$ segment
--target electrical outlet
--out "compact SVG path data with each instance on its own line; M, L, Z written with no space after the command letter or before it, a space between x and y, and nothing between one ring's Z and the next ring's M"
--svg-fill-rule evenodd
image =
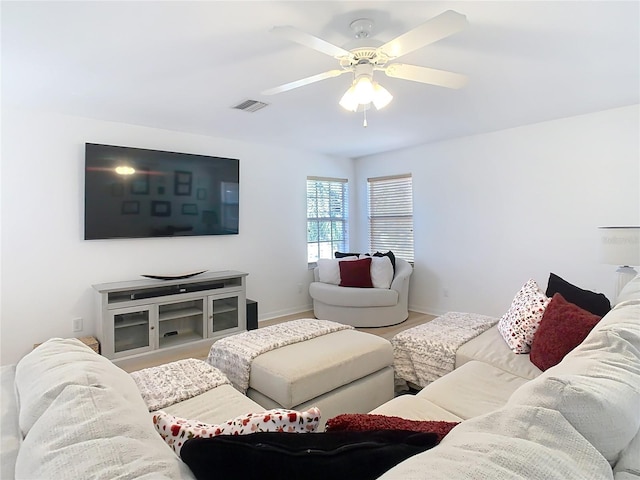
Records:
M83 329L83 319L81 318L76 318L72 320L72 326L73 332L81 332Z

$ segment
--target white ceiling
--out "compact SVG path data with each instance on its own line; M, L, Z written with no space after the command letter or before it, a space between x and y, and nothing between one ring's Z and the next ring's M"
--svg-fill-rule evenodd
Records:
M355 157L440 140L639 103L640 1L585 1L495 1L349 1L228 1L176 2L158 1L2 2L2 103L87 117L261 143L271 143L340 156ZM337 102L351 82L347 74L273 96L260 95L262 90L338 67L336 59L268 33L274 25L291 25L347 49L357 45L348 26L352 20L367 16L375 21L373 46L378 46L450 8L467 16L470 25L463 31L400 58L402 62L467 74L469 85L458 91L388 77L378 71L375 78L395 96L393 102L383 110L369 112L367 129L362 127L362 114L343 111ZM248 98L269 103L268 107L252 114L230 108Z

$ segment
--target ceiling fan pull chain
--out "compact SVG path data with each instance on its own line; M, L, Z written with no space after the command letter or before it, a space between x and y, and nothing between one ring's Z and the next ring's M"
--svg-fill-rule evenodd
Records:
M363 126L365 129L368 125L366 115L367 110L366 105L363 109L363 113L364 117Z

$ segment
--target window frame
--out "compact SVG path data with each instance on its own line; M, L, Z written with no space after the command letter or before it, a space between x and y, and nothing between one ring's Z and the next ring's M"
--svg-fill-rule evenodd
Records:
M325 258L322 244L330 243L330 259L335 251L346 251L349 247L349 184L348 179L327 177L307 176L307 187L306 191L307 203L307 262L309 268L313 268L317 265L317 261L310 258L310 246L313 244L317 245L317 258ZM329 224L328 232L329 240L321 239L321 223ZM315 241L310 241L311 231L311 223L317 223L317 236ZM336 198L331 192L340 189L338 196L339 206L331 205L332 200L336 202ZM313 207L310 203L310 199L315 200L315 216L309 216L310 211ZM324 184L325 192L319 196L319 184ZM323 206L324 212L319 209L321 202L325 202ZM315 192L314 196L310 197L311 190ZM339 215L332 215L334 210ZM333 238L335 233L337 237Z

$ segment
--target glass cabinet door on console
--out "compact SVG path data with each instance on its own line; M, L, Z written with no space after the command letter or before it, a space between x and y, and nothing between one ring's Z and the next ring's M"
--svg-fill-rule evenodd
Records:
M246 312L240 307L245 307L245 302L241 300L241 294L227 294L223 295L213 295L209 296L208 336L217 336L221 332L244 329Z
M153 336L155 328L151 308L143 307L132 307L114 310L111 312L113 329L113 341L109 342L113 347L113 357L125 356L149 351L154 348Z

